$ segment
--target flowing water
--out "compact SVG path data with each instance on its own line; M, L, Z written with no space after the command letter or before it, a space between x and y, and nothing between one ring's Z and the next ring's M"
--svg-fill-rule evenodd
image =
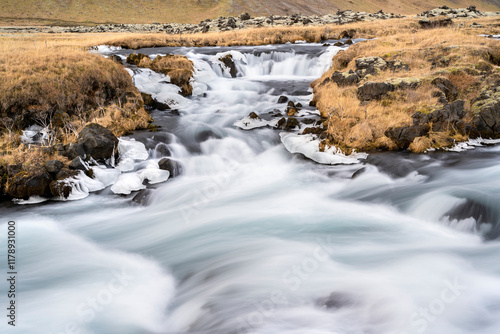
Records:
M270 120L269 112L286 107L276 101L283 94L306 106L312 97L308 85L328 68L331 57L339 48L310 44L293 45L232 48L239 77L233 78L218 64L216 55L230 50L222 48L180 49L145 49L139 51L150 55L172 53L188 55L197 68L194 98L182 99L154 73L131 68L137 85L160 99L176 103L178 110L152 113L161 128L157 133L141 132L133 135L150 149L150 158L158 160L167 149L183 166L183 174L154 187L143 206L131 200L133 196L122 197L112 194L109 188L76 202L49 202L34 206L2 206L0 229L5 236L8 220L16 220L18 232L18 325L12 329L2 314L1 333L46 334L50 333L147 334L198 333L231 334L241 333L436 334L500 334L500 245L498 241L500 209L500 147L491 146L460 153L438 152L421 155L402 153L373 153L360 165L321 165L287 151L280 142L279 132L268 127L245 131L232 125L253 111ZM0 262L3 269L7 260L5 238L1 238ZM318 117L315 108L304 108L307 117ZM7 288L2 278L2 301ZM126 50L113 50L115 54L127 55Z

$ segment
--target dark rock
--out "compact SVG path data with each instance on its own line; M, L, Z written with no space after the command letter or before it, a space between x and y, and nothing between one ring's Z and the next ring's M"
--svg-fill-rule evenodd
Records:
M126 62L133 65L138 65L143 58L148 57L147 55L141 54L142 53L137 54L131 53L133 54L129 54L126 59Z
M239 18L241 19L239 20L245 21L251 19L251 15L250 17L249 13L245 12L245 13L240 14Z
M320 127L308 127L303 130L302 134L314 134L318 135L325 131L324 130L324 129Z
M348 39L345 43L345 45L352 45L354 43L352 39Z
M379 99L389 92L394 91L396 87L392 84L387 82L367 82L361 86L357 90L357 97L362 101L367 101L375 99Z
M87 171L89 169L87 165L85 163L79 155L78 157L74 158L70 164L69 163L69 168L75 170Z
M117 55L112 55L108 58L111 60L117 63L122 64L123 64L123 62L121 58L122 57L120 57Z
M385 135L392 140L393 140L396 145L401 149L407 149L416 137L419 137L427 135L430 129L429 124L425 124L421 125L404 126L400 127L390 128L385 131Z
M339 39L345 39L343 38L351 39L355 37L356 31L357 30L351 29L347 30L345 30L341 32L338 38Z
M64 167L64 165L61 161L55 160L50 160L45 163L45 167L50 174L55 175Z
M339 47L344 46L344 43L343 43L339 41L339 42L334 43L334 46Z
M170 108L167 104L160 102L155 99L149 94L145 93L141 93L144 103L144 107L145 105L146 109L152 110L156 109L160 111L163 111L171 109Z
M457 97L458 95L458 91L457 89L450 80L446 78L439 77L434 79L433 79L431 83L439 89L445 94L446 98L449 102L453 102Z
M296 127L299 127L300 129L300 124L298 120L297 119L293 117L289 117L286 122L284 126L284 130L286 131L290 131Z
M111 131L100 125L95 123L90 123L80 133L75 144L76 146L81 145L85 154L85 158L92 157L96 160L104 161L114 156L118 145L118 140L114 134Z
M247 116L251 119L260 119L260 117L254 112L252 112Z
M67 168L63 167L57 174L56 173L55 180L62 180L73 177L79 175L79 172L76 170L71 170Z
M475 102L472 107L472 111L474 116L471 123L477 130L481 137L486 138L500 138L500 93L489 91L484 95L482 94L479 101Z
M73 187L72 186L70 182L62 181L58 181L56 180L51 182L49 186L52 196L62 198L68 198L68 197L71 193Z
M359 76L355 73L341 72L337 71L333 73L331 77L331 81L336 82L339 87L357 84L360 80Z
M289 99L285 96L281 96L278 98L278 102L276 102L280 104L282 103L286 103L288 100Z
M141 205L145 206L149 204L153 190L151 189L142 189L133 197L132 201Z
M164 170L168 170L170 173L170 177L173 178L178 176L183 173L182 172L182 166L178 161L170 159L171 158L162 158L158 163L160 169Z
M303 119L302 122L303 123L307 125L309 125L315 123L315 120L311 118L306 118L308 119Z
M237 75L237 71L233 58L231 54L227 54L226 56L222 57L219 58L219 59L225 66L227 68L230 70L230 74L232 78L235 78Z
M7 171L6 171L9 178L12 178L19 173L22 172L23 168L22 164L15 164L13 165L8 165L7 167Z
M277 129L281 129L285 126L286 122L286 118L284 117L283 117L277 122L276 127Z
M353 174L351 177L353 179L357 178L358 177L364 173L366 172L366 167L363 167L359 169L355 172Z
M445 105L442 109L436 110L428 115L428 122L432 123L432 130L437 132L441 131L445 131L449 129L453 126L464 117L466 113L464 107L465 102L462 100L457 100L452 103Z
M291 108L295 108L295 105L293 101L289 101L287 105L287 107Z
M160 143L156 145L155 150L155 156L158 157L171 156L171 152L167 145L164 143Z
M448 26L453 25L453 22L451 18L446 18L434 20L430 20L426 18L419 20L418 23L422 29L427 29L440 27L444 27Z
M8 195L14 198L21 198L26 199L32 196L39 196L48 197L51 195L49 186L52 178L46 169L41 164L37 164L33 166L32 165L29 171L24 170L9 178L6 191Z

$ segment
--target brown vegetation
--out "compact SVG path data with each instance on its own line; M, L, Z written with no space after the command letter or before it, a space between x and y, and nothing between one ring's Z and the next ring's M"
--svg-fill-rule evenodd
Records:
M397 33L381 36L377 39L359 43L334 57L332 68L313 84L316 104L322 115L327 118L328 135L326 144L338 146L348 152L352 150L394 149L398 147L386 134L386 129L412 125L412 116L417 112L428 114L442 107L442 99L446 96L447 101L464 100L466 115L463 121L470 121L472 117L470 101L477 97L484 86L484 78L497 71L500 48L497 41L477 36L478 30L461 27L457 24L451 27L421 30L416 24L407 21L406 27ZM361 77L357 84L340 85L330 80L335 72L352 73L358 69L355 60L360 57L382 57L387 62L397 62L408 65L410 70L395 71L388 68ZM454 141L466 140L468 135L451 126L447 130L433 128L432 123L428 135L416 138L409 148L417 153L432 147L450 146ZM368 82L385 82L394 83L397 88L401 81L415 83L412 87L404 85L371 100L359 101L358 87ZM445 94L440 92L435 77L451 83L456 91ZM483 19L485 23L497 23L499 19Z

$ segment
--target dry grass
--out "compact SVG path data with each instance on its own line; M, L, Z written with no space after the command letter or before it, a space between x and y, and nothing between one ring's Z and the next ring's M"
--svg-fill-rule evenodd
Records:
M91 54L85 50L86 44L96 41L96 37L88 36L83 38L56 36L49 38L42 36L22 36L14 35L0 38L0 49L5 50L0 56L0 120L12 120L9 125L4 127L0 143L4 161L15 160L17 156L26 157L26 149L19 145L20 130L30 125L35 124L49 127L55 135L52 141L66 143L74 139L81 129L89 122L96 122L108 127L118 136L136 129L146 127L151 118L144 110L141 96L133 84L131 77L122 66L100 56Z
M152 70L169 76L172 83L182 88L181 94L185 96L188 96L192 94L192 88L190 81L193 76L194 70L193 64L187 57L178 55L167 55L165 56L157 56L153 61L148 57L142 58L138 65L140 67L144 67L152 69Z
M497 41L479 37L477 29L468 29L453 27L424 30L418 29L415 22L407 22L406 27L397 33L383 36L377 39L360 43L334 57L332 67L319 79L313 83L316 104L322 115L328 118L328 144L339 146L348 152L352 149L365 150L395 148L383 133L390 127L406 125L411 124L411 115L417 111L430 112L438 105L437 97L432 97L432 93L437 90L431 83L434 77L443 77L449 79L458 90L458 99L463 99L468 102L477 96L482 86L482 76L491 72L499 63L500 50ZM398 78L416 78L421 80L421 84L417 89L399 90L390 93L379 101L360 102L355 95L357 86L338 87L335 83L322 83L336 71L344 71L355 70L355 58L378 55L388 61L398 60L409 65L412 71L393 72L389 70L363 78L359 85L369 81L380 82ZM448 138L463 140L467 138L455 134L452 128L447 134L430 134L432 146L439 146L449 142ZM409 149L420 152L424 144L429 145L428 139L418 139ZM498 19L482 19L484 24L498 24ZM470 103L465 104L470 120Z

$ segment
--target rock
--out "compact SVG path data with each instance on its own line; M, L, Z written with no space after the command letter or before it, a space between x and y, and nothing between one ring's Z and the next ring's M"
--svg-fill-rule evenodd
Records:
M286 131L290 131L296 127L299 127L300 129L300 124L298 120L297 119L293 117L289 117L286 122L284 126L284 130Z
M56 173L55 180L63 180L72 177L76 176L80 173L76 170L71 170L67 168L63 167L57 174Z
M251 119L260 119L260 117L254 112L252 112L247 116Z
M318 306L323 307L327 309L331 309L336 310L341 308L344 307L350 306L354 304L354 301L347 294L335 292L330 294L330 296L323 298L318 299L317 304Z
M439 77L434 79L430 82L445 94L446 98L449 102L453 102L457 97L458 95L458 91L457 89L450 80L446 78Z
M19 173L22 172L23 168L22 164L15 164L11 165L8 165L6 171L9 178L13 178L15 176Z
M51 194L49 186L52 180L52 178L48 171L40 164L36 164L31 167L29 171L24 170L9 178L7 185L6 193L13 198L20 198L27 199L32 196L36 196L49 197Z
M280 104L282 103L286 103L288 100L289 99L285 96L281 96L278 98L278 102L276 102Z
M359 83L360 79L360 78L356 73L352 72L353 73L345 72L341 72L337 71L332 74L332 75L330 79L334 82L340 87L344 86L353 85Z
M489 91L481 95L482 99L474 103L471 109L474 115L471 123L476 129L481 137L486 138L500 138L500 92Z
M132 201L141 205L145 206L149 204L153 190L149 189L142 189L133 197Z
M64 165L61 161L55 160L50 160L45 163L45 167L48 172L53 175L56 175L64 166Z
M351 39L355 37L356 31L355 29L348 29L350 30L345 30L341 32L338 38L339 39L345 39L343 38Z
M111 131L100 125L95 123L92 123L85 126L85 127L80 133L75 144L77 146L81 146L85 154L84 159L91 157L99 161L105 161L116 154L118 143L118 139Z
M170 108L167 104L160 102L155 99L149 94L145 93L141 93L144 102L144 106L149 110L153 110L155 109L161 111L169 110Z
M427 29L439 27L444 27L448 26L453 25L453 23L452 19L448 17L448 18L439 19L435 20L430 20L427 18L422 19L418 21L419 24L422 29Z
M367 101L375 99L379 99L389 92L394 91L396 87L392 84L387 82L367 82L361 86L357 90L357 96L359 100L363 101Z
M70 164L69 163L69 168L75 170L88 171L89 167L88 166L82 159L79 155L78 157L74 158Z
M251 15L250 17L249 13L246 12L241 14L240 15L239 17L241 21L245 21L251 19Z
M170 177L173 178L178 176L183 173L182 172L182 166L178 161L170 159L171 158L162 158L158 163L160 169L164 170L168 170L170 173Z
M122 57L120 57L117 55L112 55L108 57L110 58L109 59L117 63L122 64L123 64L123 62L121 58Z
M66 182L62 181L52 181L49 185L50 191L52 195L52 196L66 199L70 195L72 190L72 186Z
M137 54L132 53L128 55L126 59L126 62L133 65L138 65L144 57L145 58L149 58L149 57L141 53Z
M413 142L415 138L427 135L430 129L429 124L425 124L421 125L417 125L397 127L387 129L384 134L389 138L401 149L407 149L412 142Z
M345 46L344 45L344 43L343 43L339 41L339 42L334 43L334 46L339 47Z
M357 58L355 61L355 65L357 70L362 72L364 75L369 74L375 74L386 69L388 65L386 61L383 58L379 57L360 57L362 58Z
M320 127L308 127L303 130L302 134L314 134L319 135L324 132L324 129Z
M464 117L466 113L464 109L465 101L461 100L457 100L452 103L445 105L442 109L436 110L428 115L427 115L429 123L432 123L432 130L437 132L441 131L445 131L449 129L453 126Z
M223 57L220 57L219 60L223 63L225 67L229 69L231 77L234 78L237 76L237 71L233 58L231 54L228 54Z

